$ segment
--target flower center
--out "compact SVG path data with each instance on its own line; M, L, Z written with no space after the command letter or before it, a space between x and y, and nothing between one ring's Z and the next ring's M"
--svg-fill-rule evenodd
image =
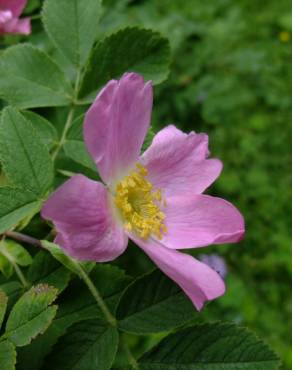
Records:
M167 232L167 229L164 223L165 218L165 214L161 211L160 207L166 205L161 193L161 189L153 190L153 186L146 178L147 174L147 169L143 167L140 163L136 163L136 169L134 170L120 182L116 186L115 204L119 210L123 219L124 227L129 231L134 231L139 236L144 239L147 239L150 235L154 235L159 239L161 239L163 234Z

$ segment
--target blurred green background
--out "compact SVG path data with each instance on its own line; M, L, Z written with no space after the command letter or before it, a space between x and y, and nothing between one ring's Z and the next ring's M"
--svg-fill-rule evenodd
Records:
M217 253L226 258L229 271L227 279L228 292L224 297L209 305L198 319L231 320L246 325L268 341L280 355L284 363L283 370L292 370L292 244L291 240L292 220L292 9L291 0L213 0L209 1L195 0L143 0L139 1L105 0L100 34L111 32L125 25L139 25L157 30L170 39L173 57L169 79L155 89L155 99L153 123L155 131L169 123L174 123L186 131L208 132L210 139L211 156L219 157L224 163L224 171L210 192L233 202L242 212L246 220L246 239L238 245L210 247L203 253ZM50 48L45 40L40 21L36 18L33 22L33 35L28 39L42 48ZM139 263L139 271L149 268L144 256L130 252L119 263L127 266L129 259L136 257L135 266ZM38 14L41 1L30 0L27 10L27 14Z

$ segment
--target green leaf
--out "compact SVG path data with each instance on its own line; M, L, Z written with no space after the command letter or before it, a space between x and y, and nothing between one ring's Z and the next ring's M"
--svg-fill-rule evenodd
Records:
M51 149L56 143L58 139L57 131L56 130L54 126L46 119L38 114L34 112L28 111L22 111L21 113L32 125L39 136L43 144L47 146L48 149Z
M84 288L84 281L76 280L71 282L71 283L62 296L62 303L59 308L57 316L54 322L60 327L66 328L79 321L104 316L97 305L95 300L89 290ZM93 269L90 274L91 279L105 301L110 311L114 313L119 299L122 292L129 283L130 279L123 271L115 266L110 265L98 264Z
M45 283L58 289L59 293L63 291L67 286L69 282L71 273L57 261L48 253L44 251L40 251L34 258L32 263L27 273L27 279L34 285L42 283Z
M23 219L31 214L40 208L40 202L37 198L35 194L30 191L22 189L9 187L0 187L0 205L1 203L0 212L0 234L8 230L14 226Z
M13 308L8 318L6 328L5 337L7 338L17 346L23 346L29 344L33 338L42 333L46 330L52 321L56 314L57 306L50 304L56 299L58 290L45 284L40 284L32 288L19 299Z
M32 192L39 196L43 196L52 184L54 174L52 161L49 155L47 148L43 145L30 122L25 119L14 107L6 107L2 113L0 128L0 158L6 175L14 184Z
M15 369L16 361L16 353L14 345L10 342L8 341L4 341L0 343L0 369L7 370L13 370Z
M64 150L66 155L73 160L78 163L96 172L97 170L96 165L91 157L88 152L86 148L85 144L83 140L83 126L84 114L75 119L68 132L66 140L64 144Z
M156 270L135 280L125 291L122 297L117 310L117 318L119 321L119 327L123 330L134 333L153 333L171 330L179 327L196 318L197 314L191 302L175 283L158 270Z
M47 365L44 369L51 369L51 364L54 364L54 370L95 370L99 369L106 370L111 369L116 353L118 346L118 333L116 329L108 326L101 321L95 319L82 322L74 325L67 331L66 335L62 337L56 345L52 353L47 359Z
M4 255L0 253L0 270L3 275L8 279L13 275L14 270L13 266L9 260Z
M8 298L8 301L7 310L10 311L12 307L18 299L23 292L23 288L22 284L18 281L9 281L9 282L2 284L1 283L0 289L4 291Z
M1 246L0 253L2 253L6 256L7 256L10 261L14 261L17 264L21 266L27 266L31 264L32 263L32 259L30 255L26 249L23 246L12 240L7 240L7 239L1 243Z
M101 13L101 0L88 0L84 1L76 0L46 0L44 4L42 17L45 28L49 36L62 53L66 56L71 63L77 66L82 66L87 58L96 36L98 29L98 23Z
M142 153L148 149L148 148L151 144L153 140L153 139L156 134L151 126L148 131L142 147L141 152Z
M159 33L150 30L134 27L121 30L109 36L102 41L98 42L92 51L82 79L80 93L81 98L85 97L90 94L90 98L94 99L97 89L104 85L108 80L119 77L125 72L136 72L142 74L146 80L151 80L156 84L161 82L166 79L169 70L170 56L170 47L167 39L162 37Z
M53 106L65 106L70 104L73 93L72 88L66 79L64 74L54 61L52 61L46 53L28 44L20 44L7 49L1 54L0 61L0 97L12 104L20 108L27 108Z
M55 259L56 259L67 268L71 271L78 275L80 275L80 269L79 271L78 265L79 265L85 270L88 272L94 267L95 263L93 262L78 262L73 259L65 254L59 246L53 243L52 243L45 240L41 241L43 247L48 250Z
M140 370L180 370L184 369L197 370L277 370L280 364L278 358L272 350L252 333L245 329L236 326L230 323L208 323L191 327L171 335L164 339L160 344L150 351L142 356L139 362Z
M3 290L0 289L0 329L4 318L7 306L8 298L6 294Z

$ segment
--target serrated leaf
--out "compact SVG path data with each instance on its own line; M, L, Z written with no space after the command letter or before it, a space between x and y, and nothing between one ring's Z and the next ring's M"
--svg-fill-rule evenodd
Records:
M14 226L23 219L31 214L40 208L40 201L37 199L36 194L32 193L31 191L18 188L6 187L0 187L0 205L1 203L0 212L0 234L8 230Z
M142 356L138 363L141 370L180 370L184 369L197 370L277 370L280 364L278 358L275 354L265 343L260 340L251 332L245 329L238 327L231 323L214 323L194 326L171 335L164 339L160 344L150 351Z
M57 261L48 253L44 251L40 251L34 258L32 263L28 270L27 275L27 279L34 285L42 283L43 284L45 283L58 289L59 293L63 291L67 286L69 282L71 273Z
M103 317L102 313L97 305L95 300L88 289L84 289L84 285L83 281L72 281L68 288L64 293L62 303L60 306L56 319L53 321L60 327L67 327L78 321L89 319L96 317ZM98 264L94 268L90 274L90 278L102 297L105 301L110 311L114 313L120 296L122 292L131 280L124 272L124 271L115 266Z
M15 241L6 239L1 244L1 251L5 253L6 256L9 256L9 260L12 261L21 266L27 266L31 264L32 263L32 259L30 255L26 249L21 245Z
M8 301L7 310L10 311L12 307L23 292L23 287L19 281L11 281L0 285L1 290L3 290L7 296L8 297Z
M56 144L58 137L57 132L54 126L46 119L38 114L34 112L28 111L22 111L21 113L32 125L39 136L43 144L47 146L48 149L50 149Z
M16 361L16 351L14 346L11 342L7 341L4 341L0 343L0 369L7 370L13 370L15 369Z
M1 54L0 61L0 97L12 104L20 108L28 108L52 106L65 106L70 104L73 93L71 87L64 74L54 61L53 62L47 54L33 46L26 44L20 44L7 49Z
M160 83L167 77L170 60L170 47L167 39L162 37L159 33L150 30L134 27L121 30L107 37L103 40L97 43L92 51L81 82L80 95L82 99L90 94L91 100L95 97L97 89L104 85L108 80L119 77L125 72L136 72L142 74L146 80L151 80L155 83Z
M97 170L96 165L91 157L88 152L86 148L85 144L83 140L83 126L84 114L75 119L73 123L68 132L66 140L64 144L64 150L66 155L73 160L78 163L96 172Z
M44 357L50 353L52 347L62 335L63 336L68 328L75 323L85 320L103 318L103 315L96 303L89 290L85 289L83 281L79 280L72 280L69 286L62 295L62 298L58 310L57 315L48 329L44 334L36 338L29 346L23 347L18 350L18 364L19 370L27 370L27 366L31 370L39 370L44 360ZM114 312L117 303L121 293L131 279L125 275L124 271L115 266L103 264L97 264L90 274L90 277L102 296L110 310Z
M73 325L55 346L52 353L47 359L47 365L44 369L52 369L50 364L54 363L54 370L95 370L99 369L106 370L110 369L115 357L118 346L118 333L116 328L107 326L104 322L95 319L86 321Z
M0 289L0 330L4 318L7 307L8 298L6 294L3 290Z
M42 241L41 242L43 247L48 250L55 259L56 259L67 268L74 273L78 275L80 275L80 270L78 267L79 264L85 271L90 272L96 263L92 262L79 262L66 255L58 245L44 240Z
M40 197L44 195L52 183L54 174L53 169L53 164L47 149L43 144L30 123L21 115L19 111L12 107L6 107L2 113L0 127L0 159L4 169L5 173L12 182L16 185L30 191Z
M197 314L191 302L179 288L179 287L158 270L156 270L137 279L127 288L123 294L117 309L117 318L119 321L119 327L123 330L134 333L153 333L171 330L179 327L196 318Z
M96 36L98 29L98 23L101 12L101 0L88 0L84 1L76 0L46 0L44 4L42 17L45 28L49 36L62 53L64 54L71 63L77 66L81 66L87 58Z
M54 287L58 289L59 293L63 291L67 286L70 280L71 272L64 267L55 259L48 253L41 250L34 258L33 262L29 268L27 274L27 278L33 285L37 284L44 283Z
M17 346L23 346L29 344L33 338L42 333L46 330L52 321L56 314L57 306L50 304L56 299L58 291L54 288L50 287L45 284L40 284L32 288L21 297L14 306L8 318L6 328L5 337L7 338Z

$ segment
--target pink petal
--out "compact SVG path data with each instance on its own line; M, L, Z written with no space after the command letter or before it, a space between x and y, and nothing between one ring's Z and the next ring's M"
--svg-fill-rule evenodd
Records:
M58 233L56 241L68 254L77 259L82 260L92 260L101 262L113 260L118 256L123 253L126 248L128 240L121 225L117 223L112 214L111 207L107 191L103 184L89 179L82 175L76 175L67 181L52 194L43 206L41 214L43 218L50 220L54 223Z
M9 10L3 10L5 11L0 10L0 27L8 21L12 19L13 17L12 12Z
M2 25L2 33L20 34L24 34L27 35L31 33L31 23L29 18L24 18L20 19L16 18L13 18Z
M173 250L168 249L158 242L153 240L149 241L144 241L131 236L137 245L141 247L144 251L163 272L171 279L177 283L191 300L195 307L200 311L206 301L212 300L224 294L225 290L224 282L221 278L218 273L208 266L189 255Z
M11 10L14 16L14 17L18 17L22 12L26 5L27 1L28 0L0 0L0 10Z
M140 75L133 73L128 73L123 75L119 81L112 80L103 88L86 114L84 126L84 136L88 151L92 156L96 163L100 174L106 183L114 182L129 171L138 160L141 148L150 123L152 104L152 88L151 81L145 84L143 79Z
M164 211L166 215L165 223L168 230L160 242L167 247L173 249L181 249L186 248L201 247L213 244L230 243L237 242L242 239L245 231L244 220L239 211L230 203L220 198L204 195L195 195L191 196L177 197L168 198Z
M146 150L141 159L142 163L147 167L149 175L148 178L157 188L160 188L165 196L173 196L187 194L199 194L212 184L219 175L222 169L222 163L217 159L205 159L208 155L208 136L205 134L197 134L193 132L186 134L171 125L160 131L154 138L152 145Z

